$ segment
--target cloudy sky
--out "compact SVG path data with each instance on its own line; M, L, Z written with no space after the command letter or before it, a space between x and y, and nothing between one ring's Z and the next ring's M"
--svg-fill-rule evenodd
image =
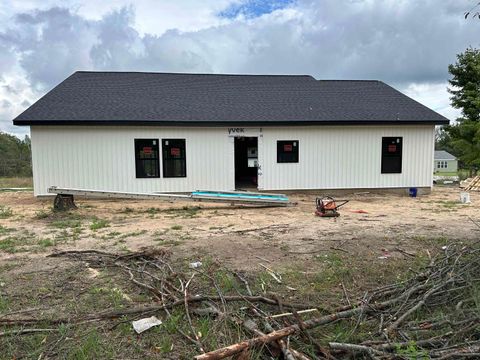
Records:
M378 79L386 82L451 119L455 119L460 114L449 106L449 96L446 90L448 78L447 66L455 61L455 55L470 46L480 48L480 21L463 17L464 12L472 8L477 0L264 0L114 0L110 1L88 0L0 0L0 130L22 136L28 132L28 128L12 126L13 118L75 70L115 70L138 71L267 74L309 74L319 79Z

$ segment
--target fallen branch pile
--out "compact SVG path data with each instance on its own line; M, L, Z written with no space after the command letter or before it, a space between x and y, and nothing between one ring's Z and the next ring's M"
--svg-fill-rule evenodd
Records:
M254 294L251 290L255 288L243 274L227 270L217 263L195 269L179 271L168 262L168 254L161 251L119 255L93 251L62 252L53 255L87 262L91 267L119 269L133 284L151 295L156 302L145 305L118 310L109 310L77 317L37 318L0 317L0 326L21 326L24 333L43 331L32 327L37 324L77 324L95 320L134 319L155 313L168 319L174 311L182 311L184 323L176 329L181 335L195 346L199 354L197 360L214 360L234 356L240 359L247 359L255 354L260 358L308 359L315 358L337 359L342 358L402 359L421 358L445 359L480 356L480 247L476 244L468 247L448 246L441 255L431 261L428 267L408 280L369 291L358 301L347 299L349 304L328 313L319 306L285 302L279 296L269 293ZM223 329L216 335L225 347L212 349L197 327L199 318L211 318L216 329ZM332 324L341 322L347 330L347 341L339 342L335 335L326 336ZM224 336L228 324L242 330L235 335L238 341L228 346L228 341L236 338ZM218 274L228 274L237 281L231 286L226 286ZM7 336L20 330L4 331L0 336ZM322 333L321 342L318 335L321 329ZM26 324L33 329L25 329ZM55 330L49 327L45 331Z

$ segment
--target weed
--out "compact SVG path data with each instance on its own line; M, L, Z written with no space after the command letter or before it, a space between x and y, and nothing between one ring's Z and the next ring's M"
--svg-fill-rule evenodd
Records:
M101 338L96 329L93 329L88 335L79 345L72 348L67 357L69 359L82 360L93 359L103 357L102 350Z
M170 228L173 230L181 230L183 227L180 225L174 225Z
M14 229L5 227L1 225L0 226L0 235L7 234L13 231L14 231Z
M55 244L51 239L47 238L43 239L41 239L36 243L41 247L47 247L54 246Z
M58 328L59 335L64 338L65 337L67 336L70 329L69 325L63 323L59 325Z
M104 219L100 219L94 218L90 226L91 231L95 231L102 228L109 227L109 221L108 221Z
M235 281L230 274L223 271L216 271L215 276L216 280L220 287L223 291L227 292L235 288Z
M50 215L50 213L42 209L35 213L35 214L34 218L39 220L48 218Z
M417 360L425 360L429 358L428 354L423 350L417 347L415 342L411 341L407 346L408 347L402 347L398 345L396 346L395 350L396 354L406 358L406 359Z
M13 214L13 212L11 208L7 206L3 205L0 205L0 219L5 219L11 217Z
M90 293L93 295L106 295L108 300L109 300L110 304L112 304L115 309L118 309L123 307L124 294L123 293L120 289L116 288L94 287L90 289Z
M133 237L145 234L146 232L147 234L147 230L143 229L145 230L140 230L127 233L123 234L118 238L123 239L125 239L129 237Z
M166 336L164 336L160 338L158 346L159 351L163 354L165 354L171 352L173 349L173 343L171 338Z
M9 300L1 294L0 295L0 314L1 314L5 312L9 309Z
M158 245L165 246L171 245L172 246L176 246L181 244L182 242L183 241L175 240L166 240L159 238L154 238L153 240L159 243L158 244Z
M200 317L197 322L197 326L198 332L200 337L207 337L209 333L210 330L213 326L211 319L208 317Z
M179 310L174 310L176 311L172 312L171 316L166 319L163 323L162 326L168 333L172 334L176 334L178 330L179 325L183 318L183 313Z
M106 240L114 239L115 238L122 234L121 233L116 231L111 231L113 232L110 232L102 236L101 239Z
M51 225L53 227L61 229L74 228L78 228L82 226L82 222L79 220L70 219L67 219L63 220L57 220L52 222Z
M443 201L439 201L439 205L440 204L444 207L450 209L454 208L458 205L461 204L457 201L441 200Z
M8 238L1 240L0 241L0 250L4 251L8 253L13 253L17 252L17 250L15 242L13 238L9 237Z

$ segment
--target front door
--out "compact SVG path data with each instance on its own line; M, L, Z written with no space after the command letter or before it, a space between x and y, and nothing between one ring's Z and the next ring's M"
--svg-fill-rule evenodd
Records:
M246 190L257 189L258 185L258 177L257 173L258 163L258 137L234 137L235 169L235 186L236 190Z

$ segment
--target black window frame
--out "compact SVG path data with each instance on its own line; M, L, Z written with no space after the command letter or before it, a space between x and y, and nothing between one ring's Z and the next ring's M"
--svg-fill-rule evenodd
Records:
M395 136L391 137L382 137L381 169L381 174L401 174L403 167L403 137L399 136ZM392 151L392 146L394 146L394 150Z
M149 178L160 178L160 162L159 143L159 139L151 138L146 139L144 138L134 138L135 164L135 170L136 178L140 179ZM147 147L152 147L152 157L142 157L141 152ZM147 174L145 164L148 162L154 165L155 170L153 175Z
M183 178L187 177L186 166L186 139L181 139L176 138L172 139L162 139L162 160L163 178ZM181 170L180 174L171 174L169 164L176 161L180 161L181 165ZM180 157L171 157L171 147L180 148ZM165 143L169 141L169 144Z
M277 140L277 163L299 163L299 140ZM292 147L292 152L285 152L284 149L285 145L291 145ZM292 155L292 158L288 158L287 154L288 155Z

